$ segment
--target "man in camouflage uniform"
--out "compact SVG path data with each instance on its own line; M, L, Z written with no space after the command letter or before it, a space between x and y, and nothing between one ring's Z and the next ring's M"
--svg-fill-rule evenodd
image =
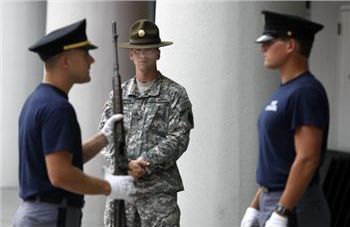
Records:
M129 56L135 66L136 76L122 85L122 92L124 111L124 124L126 136L126 146L129 163L129 174L135 177L137 191L133 203L126 203L127 227L160 227L179 226L180 218L180 212L177 202L177 192L184 190L182 180L176 163L177 159L185 152L188 146L190 131L193 127L193 119L191 103L184 88L175 82L164 76L157 69L156 61L161 57L159 47L170 45L173 43L160 40L158 27L152 22L148 20L138 20L130 27L129 42L119 44L120 47L130 49ZM113 93L111 92L105 105L100 124L100 128L112 114L112 101ZM107 200L105 215L105 226L112 227L114 212L113 201ZM108 171L113 172L114 168L113 145L109 145L103 152L108 164Z

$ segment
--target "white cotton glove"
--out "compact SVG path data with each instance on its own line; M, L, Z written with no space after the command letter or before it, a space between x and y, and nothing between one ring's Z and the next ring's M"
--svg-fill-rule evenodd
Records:
M119 121L123 118L123 115L121 114L114 114L116 115L112 115L106 122L100 132L105 136L109 144L110 143L113 141L114 127L115 123Z
M287 227L288 219L287 217L284 217L274 212L273 212L269 219L267 221L265 225L265 227Z
M133 197L136 192L136 189L134 185L134 178L130 176L117 176L106 173L105 178L106 182L107 180L111 187L111 193L107 196L113 199L122 200L124 200L128 202L131 202Z
M241 222L241 223L240 227L258 227L259 225L258 221L259 211L257 209L250 207L248 207L245 213Z

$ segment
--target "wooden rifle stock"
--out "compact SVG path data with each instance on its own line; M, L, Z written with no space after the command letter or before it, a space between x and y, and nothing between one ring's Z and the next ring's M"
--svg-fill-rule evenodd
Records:
M114 129L114 162L114 175L128 175L128 163L127 156L125 148L125 135L123 123L123 119L122 121L117 122ZM114 114L123 114L123 102L122 97L121 78L119 72L118 49L118 42L117 25L115 21L112 24L113 40L115 48L115 53L116 61L114 69L114 73L112 82L113 84L113 110ZM125 204L123 200L114 200L114 227L127 227L126 220L125 208Z

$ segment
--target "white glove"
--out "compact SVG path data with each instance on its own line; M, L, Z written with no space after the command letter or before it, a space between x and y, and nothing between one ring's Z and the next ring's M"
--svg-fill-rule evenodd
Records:
M105 136L109 144L110 143L113 141L114 127L115 123L119 121L123 118L123 115L121 114L116 114L112 116L111 116L106 122L100 132Z
M252 227L259 226L258 220L259 212L257 209L250 207L248 207L245 213L241 222L241 223L240 227Z
M106 182L107 180L111 187L111 193L107 196L113 199L121 200L125 200L129 202L131 202L133 197L136 192L136 189L134 185L134 181L133 177L129 176L117 176L107 173L105 176Z
M284 217L274 212L273 212L269 219L267 221L265 225L265 227L287 227L288 220L287 217Z

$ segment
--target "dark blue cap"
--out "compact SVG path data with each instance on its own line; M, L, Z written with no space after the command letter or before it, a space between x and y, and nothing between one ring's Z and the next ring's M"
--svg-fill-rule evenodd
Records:
M97 48L98 47L92 44L87 38L86 31L86 20L84 19L82 20L67 26L58 29L51 32L43 37L37 42L29 48L30 51L38 53L41 59L45 61L51 57L56 55L64 51L77 48L83 48L88 50Z
M262 11L264 18L264 31L262 35L256 40L257 43L261 43L268 42L274 39L279 38L293 38L300 39L308 41L313 42L315 34L323 29L323 25L313 22L297 16L284 14L268 11Z

